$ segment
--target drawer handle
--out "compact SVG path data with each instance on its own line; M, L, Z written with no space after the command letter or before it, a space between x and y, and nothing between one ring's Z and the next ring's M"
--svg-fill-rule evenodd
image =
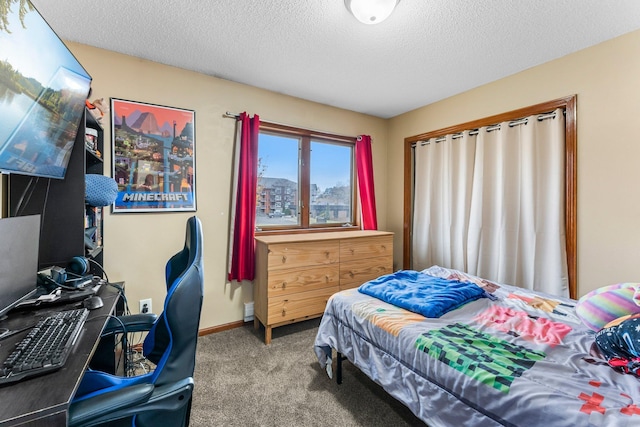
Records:
M285 289L286 287L286 282L283 282L282 285L282 289Z
M349 274L352 279L354 276L354 272L353 271L349 271Z
M285 263L287 259L286 255L285 257L284 255L282 258L282 263Z
M286 316L286 310L283 309L282 311L282 315L283 317Z
M352 255L353 255L355 251L354 248L351 248L350 251Z
M330 253L329 251L325 251L325 255L327 259L328 257L329 259Z

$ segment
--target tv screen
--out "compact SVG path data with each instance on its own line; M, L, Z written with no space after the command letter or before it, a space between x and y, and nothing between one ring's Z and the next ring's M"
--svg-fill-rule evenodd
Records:
M70 154L74 144L91 84L91 77L29 1L7 0L8 7L0 7L0 171L4 172L52 178L64 178Z

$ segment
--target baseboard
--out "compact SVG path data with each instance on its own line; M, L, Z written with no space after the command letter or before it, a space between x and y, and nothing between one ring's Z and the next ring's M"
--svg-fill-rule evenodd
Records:
M241 320L229 323L212 327L201 329L200 328L198 336L203 336L232 329L244 326L245 322Z
M245 322L241 320L239 321L233 322L208 328L200 329L198 333L199 336L203 336L232 329L244 326L248 323L254 323L252 322ZM140 351L142 351L142 342L133 346L133 349Z

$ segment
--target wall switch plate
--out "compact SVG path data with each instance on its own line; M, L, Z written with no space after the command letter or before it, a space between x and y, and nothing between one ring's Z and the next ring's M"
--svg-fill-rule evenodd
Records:
M152 307L152 299L148 298L150 299L143 299L139 301L139 311L141 314L146 313L151 313L153 312Z

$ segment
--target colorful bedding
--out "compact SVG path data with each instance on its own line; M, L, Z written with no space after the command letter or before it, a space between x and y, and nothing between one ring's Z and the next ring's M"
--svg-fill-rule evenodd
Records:
M594 333L579 320L575 313L575 301L497 284L453 270L433 267L422 272L435 277L473 282L492 293L493 298L480 298L436 318L428 318L351 289L334 294L328 303L316 337L315 350L321 367L331 363L333 350L339 351L390 394L402 402L430 426L613 426L640 426L640 381L637 377L614 370L599 353L594 341Z

